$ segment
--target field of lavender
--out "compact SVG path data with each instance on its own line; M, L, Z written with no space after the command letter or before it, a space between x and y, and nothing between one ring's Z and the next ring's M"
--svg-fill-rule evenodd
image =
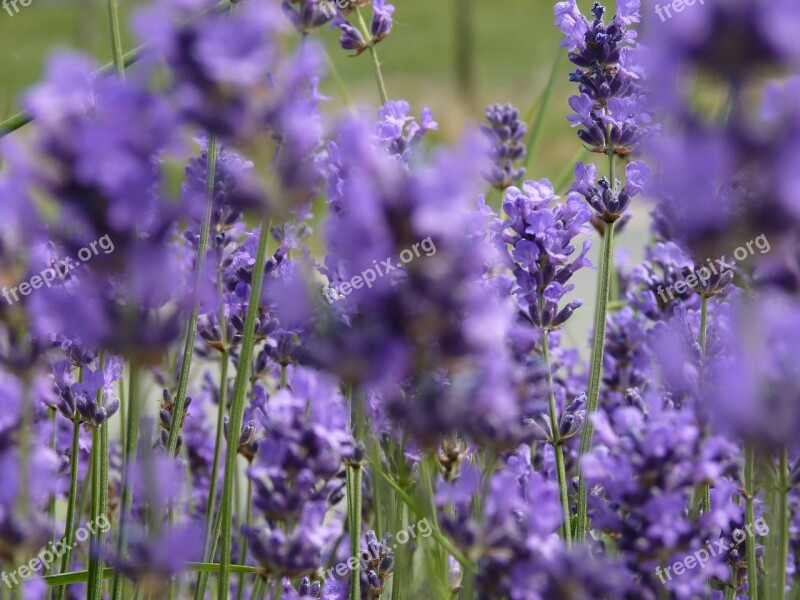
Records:
M21 95L21 110L0 125L0 599L539 600L800 600L800 356L800 161L793 145L800 135L800 15L795 0L675 0L665 4L557 2L551 12L561 45L529 58L536 93L517 109L474 72L479 7L467 0L439 26L457 40L453 98L425 102L413 78L393 77L382 52L403 30L405 4L374 0L162 0L130 10L107 0L109 64L75 51L54 51L42 76ZM492 97L481 122L469 119L469 103ZM558 89L569 81L573 94L560 108ZM632 240L644 246L635 257L620 248ZM559 158L566 138L573 158Z

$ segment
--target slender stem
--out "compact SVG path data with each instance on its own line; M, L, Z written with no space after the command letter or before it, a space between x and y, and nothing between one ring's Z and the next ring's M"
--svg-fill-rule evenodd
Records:
M251 590L250 600L255 600L259 598L261 594L264 584L264 580L258 575L254 584ZM242 590L240 587L239 593L239 597L242 598ZM244 573L241 576L242 580L244 577Z
M538 146L546 113L552 93L555 86L556 79L560 71L563 54L562 48L559 48L551 67L546 86L542 94L541 101L536 117L529 135L526 150L526 155L524 165L526 169L532 165Z
M217 503L218 477L222 446L224 439L224 420L227 397L227 385L229 358L229 354L227 350L222 353L221 362L220 388L214 456L211 469L208 500L205 519L204 553L203 560L208 561L213 560L213 554L216 549L216 538L219 534L218 528L214 536L215 516ZM201 572L198 577L196 598L201 599L205 596L205 590L209 574Z
M72 552L72 547L74 543L75 525L75 515L77 500L79 462L78 458L80 433L80 422L76 419L73 423L73 430L70 461L70 487L67 502L67 509L65 529L65 541L66 549L62 558L60 572L65 573L69 569ZM64 600L66 593L66 587L61 587L58 591L57 600Z
M360 557L362 498L362 465L354 463L347 466L348 486L347 490L348 506L350 510L348 519L351 545L351 557ZM363 406L363 396L360 391L353 392L349 387L351 411L351 428L357 445L361 441ZM355 568L351 570L350 595L350 600L360 600L360 565L356 564Z
M51 587L61 586L69 584L86 582L88 579L88 570L83 570L44 577L41 579ZM215 572L219 570L220 565L217 563L186 562L181 565L186 572ZM230 565L230 571L234 573L240 573L259 574L260 568L244 565ZM102 575L104 579L109 579L114 575L115 569L111 568L104 568Z
M57 495L54 489L48 498L47 513L48 520L52 520L53 540L54 543L58 541L58 523L56 515L56 507ZM48 416L53 427L50 447L54 455L58 455L58 411L50 409ZM49 575L54 565L53 564L44 566L43 575Z
M401 600L403 588L405 581L404 575L406 570L407 554L405 548L400 547L395 553L395 564L394 575L392 579L392 589L391 600ZM396 531L404 530L407 526L407 514L408 509L398 497L398 515Z
M93 476L92 521L97 524L101 516L107 513L108 481L108 427L107 420L100 427L96 427L93 431L92 460L95 466L95 471ZM100 538L105 534L97 528L97 533L92 536L93 547L90 554L88 597L92 600L98 600L102 597L103 567L100 549L104 540ZM100 387L97 392L95 401L99 407L103 405L104 388ZM105 351L100 352L98 369L102 373L105 367Z
M118 412L120 423L120 441L121 447L125 447L126 443L127 419L126 420L127 405L127 401L125 397L125 384L126 380L123 373L123 377L119 381L119 394L120 404Z
M344 81L336 66L327 50L323 49L322 52L331 78L342 100L351 113L354 113L354 102Z
M223 485L221 509L221 549L220 570L218 584L218 598L228 598L232 543L232 490L238 452L237 441L240 437L245 405L247 387L255 340L255 323L260 309L261 293L264 277L270 226L269 220L265 217L260 231L257 254L254 266L244 330L244 337L241 349L231 408Z
M788 450L784 448L779 452L778 496L779 547L777 561L777 570L774 593L774 599L779 600L784 600L786 595L786 582L787 578L786 565L788 554L789 532L789 520L788 497L790 489L788 483Z
M252 515L252 507L251 503L252 491L252 481L248 478L246 486L246 494L245 498L246 504L245 515L245 525L249 526ZM240 564L246 564L248 546L247 537L241 534L240 539L241 554L240 555ZM237 596L237 600L242 600L243 596L243 590L245 581L245 574L241 573L239 578L239 582Z
M754 509L756 489L754 480L755 468L755 451L752 445L748 445L745 449L745 468L744 475L746 524L753 524L755 521L755 513ZM747 573L749 598L758 600L758 579L756 549L755 541L752 536L746 542Z
M371 462L371 471L382 477L395 492L398 499L404 503L415 515L418 520L427 514L417 504L411 496L390 476L384 472L382 466L377 462ZM434 523L432 530L431 537L466 569L475 572L477 568L438 528L438 524Z
M283 389L287 387L287 377L288 365L282 363L281 368L279 389Z
M22 383L23 388L22 390L23 394L20 419L19 441L18 441L20 461L20 473L29 473L31 449L32 444L31 439L33 422L33 418L30 377L25 376ZM20 517L27 517L29 513L29 481L28 477L20 477L17 502Z
M549 349L548 332L544 331L542 335L542 350L547 372L547 383L549 391L549 413L551 424L551 434L556 463L563 519L563 538L568 545L571 543L571 513L570 509L563 450L563 445L560 440L559 425L555 396L551 361Z
M91 482L91 521L95 520L98 514L100 503L100 460L101 462L100 454L102 450L99 428L94 428L92 432L92 448L90 457L93 467ZM97 581L101 579L99 575L98 568L100 567L96 551L95 553L93 548L90 552L90 560L88 570L88 574L87 599L94 600L98 599ZM94 534L92 537L92 544L95 540Z
M735 600L736 589L733 585L731 586L726 586L724 592L724 600ZM737 569L734 565L731 569L732 573L732 582L734 582L734 586L737 579ZM708 598L713 597L709 594Z
M476 99L475 88L474 34L475 16L475 4L473 0L455 0L455 54L456 78L459 90L464 100L469 103Z
M167 456L175 455L180 430L182 425L185 407L189 376L197 332L197 326L200 308L199 301L199 292L203 279L214 203L213 198L214 194L218 148L215 136L211 135L208 142L206 169L206 209L201 227L195 262L194 285L194 299L187 329L177 391L167 445Z
M200 234L195 259L195 267L193 293L194 297L187 327L175 402L173 408L167 443L167 456L173 456L177 454L180 434L184 419L189 378L195 343L200 309L199 294L203 279L214 204L214 190L216 181L216 167L218 152L218 147L215 135L209 135L206 165L206 208L200 230ZM175 592L174 579L169 586L169 599L174 598ZM171 525L173 519L173 507L169 508L169 520Z
M216 552L218 540L220 535L222 516L221 511L218 511L214 519L207 547L207 556L213 557L206 560L211 561ZM208 581L210 575L210 571L199 571L198 583L195 592L195 600L203 600L206 596L206 592Z
M113 59L112 62L120 78L124 80L125 74L125 60L122 48L119 13L117 0L108 0L109 21Z
M376 41L371 37L370 32L360 8L356 6L355 11L358 21L359 26L365 39L368 40L370 54L379 94L382 104L386 103L388 99L385 84L382 73L380 61L376 49Z
M708 299L707 295L701 295L701 317L699 341L701 350L701 369L704 369L706 357L707 333ZM710 484L704 483L701 488L702 498L702 509L704 514L708 514L711 508L710 497Z
M101 449L100 458L100 502L98 516L108 516L109 466L110 468L108 422L106 421L101 425L100 432ZM102 555L101 549L105 546L108 537L104 531L98 529L98 551ZM104 597L101 589L97 598ZM102 586L102 578L100 578L97 583ZM102 561L99 565L102 573Z
M707 326L708 304L708 297L705 295L701 295L701 317L699 341L703 361L705 361L706 348L707 342Z
M113 60L112 61L118 76L121 80L125 80L125 60L122 48L119 13L117 0L108 0L109 21ZM100 473L99 479L100 495L98 510L95 519L107 513L108 493L109 451L108 425L107 421L101 425L100 434L100 442L101 446L99 459ZM90 584L89 588L93 598L100 598L102 594L103 581L102 572L102 563L98 562L95 568L100 570L94 582L94 587ZM99 554L99 546L105 543L105 534L98 532L97 537L99 543L93 558ZM104 353L100 355L100 367L101 373L104 365ZM98 405L102 398L102 391L98 391ZM93 563L90 563L90 573L91 569ZM104 537L100 541L100 536Z
M139 385L140 367L136 358L130 361L129 378L127 428L123 453L122 480L120 514L120 525L118 535L117 554L122 556L127 542L126 533L127 514L132 502L132 491L130 487L130 467L135 459L137 446L138 446L140 401L139 396ZM123 584L120 572L115 569L112 590L112 599L122 600Z
M613 260L614 236L614 223L606 223L603 235L603 243L598 288L598 302L595 317L593 343L589 384L589 394L587 400L587 415L585 420L580 449L579 460L591 449L593 433L593 426L591 422L591 417L596 410L598 405L603 362L605 339L607 310L610 282L610 265ZM584 475L581 471L579 480L578 516L576 534L576 540L583 541L587 532L587 489Z

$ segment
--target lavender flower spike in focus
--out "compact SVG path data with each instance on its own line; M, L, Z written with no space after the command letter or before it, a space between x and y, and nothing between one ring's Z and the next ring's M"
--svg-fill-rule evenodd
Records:
M596 1L591 9L592 22L582 15L575 0L566 0L555 5L556 24L567 38L562 44L570 49L569 60L578 67L570 76L571 81L578 84L580 95L571 97L569 103L575 114L567 117L574 127L579 127L578 136L592 152L605 154L608 158L608 177L597 181L596 168L579 163L576 168L577 183L571 189L583 196L605 225L601 228L603 239L595 319L587 404L587 411L590 415L597 408L602 377L607 308L614 260L614 225L628 207L633 196L641 190L650 172L642 164L634 163L628 166L629 182L623 189L617 181L615 158L628 156L637 150L651 118L639 68L635 62L635 33L627 29L631 24L639 22L639 0L618 0L616 16L605 22L606 9ZM586 483L582 473L579 483L577 537L582 540L587 530L587 494ZM586 455L592 444L593 426L590 418L584 427L580 456Z
M596 167L592 164L578 163L575 168L576 181L569 191L583 196L586 201L596 212L601 220L606 223L616 222L627 210L633 198L644 190L651 178L651 170L645 162L633 162L627 165L627 183L623 186L616 178L613 183L604 177L598 180Z

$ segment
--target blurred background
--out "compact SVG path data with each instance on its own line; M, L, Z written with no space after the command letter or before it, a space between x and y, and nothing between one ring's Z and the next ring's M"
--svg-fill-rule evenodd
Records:
M539 142L526 178L562 180L582 147L565 117L571 112L566 101L577 89L567 79L572 68L560 43L563 37L554 24L551 0L392 0L396 7L393 33L378 46L389 97L409 100L414 115L427 105L440 125L439 141L455 142L466 126L481 121L486 104L512 102L530 124L535 120L555 60L559 59L552 94L543 116ZM49 55L60 48L89 52L102 64L111 60L106 3L102 0L65 1L57 0L34 0L12 17L4 10L0 10L0 120L18 112L23 91L41 77ZM330 57L356 104L377 108L379 102L369 55L351 57L338 47L338 30L328 31L323 28L312 34L325 43ZM586 304L570 322L575 345L588 352L586 338L592 315L596 272L583 270L577 280L577 295ZM647 236L647 206L634 206L634 218L618 238L618 244L637 261L641 259ZM330 78L321 86L324 93L335 98L325 109L334 112L345 105ZM121 0L123 21L146 2ZM131 49L137 44L129 31L125 30L125 49ZM489 198L496 210L499 206L499 192ZM597 254L600 239L595 235L593 255ZM599 173L605 173L605 161L598 161ZM592 3L587 0L579 3L585 11Z

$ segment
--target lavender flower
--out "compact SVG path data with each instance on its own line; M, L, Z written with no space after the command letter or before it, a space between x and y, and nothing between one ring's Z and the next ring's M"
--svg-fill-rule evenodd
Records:
M491 149L490 156L494 163L490 172L483 176L495 187L503 190L519 181L525 174L525 167L515 168L515 163L526 155L526 149L522 142L527 130L527 125L520 120L518 111L509 104L503 106L496 104L486 108L486 118L489 122L489 126L484 125L480 127L491 143Z
M604 19L606 9L596 1L591 11L594 20L590 22L580 13L575 0L568 0L555 5L556 24L566 37L562 44L570 49L569 60L579 68L570 75L570 80L579 85L580 96L572 96L569 102L575 114L568 117L575 127L583 127L577 132L580 139L595 152L626 157L637 150L652 118L641 82L642 77L634 53L636 34L627 27L639 21L639 0L626 0L618 2L616 15L607 24Z
M586 257L591 246L590 240L584 240L581 251L574 259L569 258L576 251L572 240L579 235L589 233L590 212L576 199L571 197L567 203L550 206L558 199L549 180L524 182L522 190L512 186L505 194L504 209L510 218L501 225L500 240L511 247L509 252L517 285L515 293L518 297L521 311L532 325L538 328L555 329L562 325L582 303L574 300L559 310L558 304L574 287L568 283L578 269L591 265Z
M626 171L627 181L623 187L617 179L612 183L605 177L598 180L596 167L591 164L578 163L575 168L576 181L569 190L571 193L583 196L587 203L597 212L600 219L606 223L616 222L626 212L632 199L646 189L651 177L651 171L647 164L640 162L633 162L628 164Z
M314 29L320 27L328 22L334 17L335 11L335 3L330 3L326 0L283 0L281 4L281 8L294 27L295 27L304 34L308 34ZM332 11L330 7L334 7Z
M685 576L661 583L656 577L656 567L674 562L673 558L681 558L691 550L702 547L706 539L710 539L716 527L727 526L731 512L740 510L729 501L730 484L721 478L736 473L735 447L720 436L703 439L700 429L694 424L691 411L678 411L663 407L661 396L654 394L645 398L641 406L621 406L610 417L600 411L594 418L600 447L585 457L583 466L590 486L602 486L589 496L593 523L597 528L613 534L630 570L642 585L642 597L657 598L663 584L678 598L688 598L704 592L706 578L711 576L726 580L729 572L719 556L708 562L704 571L687 572ZM712 510L694 522L683 517L694 486L705 481L717 483L712 498Z

